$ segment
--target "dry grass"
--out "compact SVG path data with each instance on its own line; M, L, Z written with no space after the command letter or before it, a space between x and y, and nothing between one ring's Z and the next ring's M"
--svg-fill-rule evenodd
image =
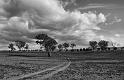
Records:
M52 78L44 79L47 80L124 80L124 64L122 63L115 63L117 64L113 63L89 63L79 62L75 62L71 64L70 67L69 67L64 71L60 72L57 74L55 74Z
M62 63L62 62L57 61L59 60L43 58L42 60L42 58L38 59L36 57L34 58L15 57L0 57L0 79L5 79L17 76L26 74L35 72L46 69L46 68L50 68L51 67L56 66Z

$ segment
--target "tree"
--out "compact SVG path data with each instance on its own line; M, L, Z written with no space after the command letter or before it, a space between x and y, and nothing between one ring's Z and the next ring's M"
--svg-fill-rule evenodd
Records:
M35 36L35 39L37 39L36 43L40 45L40 49L42 50L43 46L45 40L47 40L48 36L47 34L39 34Z
M66 51L69 46L69 43L64 43L63 46L65 49Z
M43 46L44 46L46 50L51 51L52 51L52 48L55 47L56 43L57 44L56 40L52 39L54 38L48 37L50 38L46 38L48 39L43 42Z
M70 43L70 47L73 49L75 46L76 48L76 44L72 43L71 45Z
M114 49L116 52L117 48L118 47L113 47L113 51Z
M11 51L17 50L14 48L14 44L10 43L8 47L9 49L10 47Z
M50 54L53 49L53 47L56 48L55 45L57 44L56 40L50 37L46 34L39 34L35 36L35 39L39 40L35 42L38 44L40 44L41 48L43 46L48 53L48 57L50 57L52 55Z
M92 48L94 51L97 47L97 41L89 41L89 44Z
M24 48L27 49L25 50L29 49L29 45L27 44L26 43Z
M83 47L83 51L86 51L85 47L84 49Z
M52 46L51 49L53 52L56 48L56 46Z
M26 42L21 41L17 40L16 42L15 40L15 43L19 50L20 50L25 47Z
M39 44L40 46L40 50L44 49L43 48L42 43L43 45L43 41L39 41L41 40L37 41L36 40L36 44Z
M113 49L113 50L117 50L117 46L121 45L120 44L116 42L113 42L111 41Z
M106 50L106 49L108 45L108 41L102 40L98 42L98 44L101 49L102 50Z
M63 45L61 44L58 45L59 50L60 52L63 48Z

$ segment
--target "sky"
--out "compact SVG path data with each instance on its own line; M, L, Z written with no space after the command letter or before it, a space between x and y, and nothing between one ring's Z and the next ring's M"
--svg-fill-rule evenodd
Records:
M12 42L16 40L21 40L26 42L30 44L32 49L37 48L38 45L35 44L35 36L40 33L44 33L47 34L55 39L60 43L67 42L71 43L75 43L79 47L87 47L89 46L88 42L92 40L96 40L97 41L101 40L105 40L112 42L119 44L118 46L124 46L124 18L124 0L0 0L0 48L3 49L7 49L7 45Z

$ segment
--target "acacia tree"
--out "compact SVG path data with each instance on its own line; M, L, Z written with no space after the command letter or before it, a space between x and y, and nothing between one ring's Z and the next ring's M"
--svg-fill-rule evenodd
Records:
M26 42L21 41L17 40L16 42L15 40L15 44L18 48L20 50L25 47L26 43Z
M56 40L50 37L46 34L39 34L35 36L35 39L37 39L36 43L39 44L40 44L41 48L43 46L48 53L48 57L52 56L51 55L51 51L53 50L53 47L56 48L55 45L57 44Z
M72 49L77 46L75 45L77 44L72 43L71 42L70 46Z
M63 48L63 45L61 44L58 45L59 50L60 52Z
M14 44L10 43L8 47L9 49L10 47L11 51L17 50L14 48Z
M64 47L66 51L69 46L69 43L63 43L63 47Z
M98 44L101 49L102 50L106 50L106 49L108 45L108 41L102 40L98 42Z
M26 43L24 48L27 50L29 49L29 45L27 44Z
M97 47L97 41L89 41L89 44L92 48L94 51Z
M53 52L56 48L56 46L52 46L51 49Z
M44 41L47 40L48 36L47 34L37 34L35 37L36 40L37 38L36 44L39 44L40 46L41 51L42 50Z

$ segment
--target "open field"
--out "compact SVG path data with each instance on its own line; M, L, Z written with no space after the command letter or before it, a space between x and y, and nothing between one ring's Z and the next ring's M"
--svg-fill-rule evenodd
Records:
M50 78L44 80L124 80L124 57L123 52L121 53L117 53L117 52L115 53L88 53L84 54L80 53L72 53L74 54L68 53L61 53L61 55L69 58L72 63L71 64L67 69L63 71L56 74Z
M48 77L41 80L124 80L124 56L123 52L121 53L84 53L68 53L64 52L66 53L58 53L52 54L52 57L48 58L47 55L42 57L43 56L37 57L33 57L25 56L27 57L22 56L18 56L19 54L15 56L13 55L6 56L2 55L0 58L0 80L5 80L12 77L18 76L23 74L24 75L29 73L33 73L39 71L58 65L62 64L64 62L69 61L71 62L70 66L65 69L66 70L62 69L62 71L59 71L60 67L59 66L58 73L54 72L54 70L51 70L47 72L38 74L21 80L40 80L41 77L44 77L43 74L48 74L53 71L54 75L50 76ZM35 54L34 52L33 55ZM42 53L41 54L42 56Z
M72 64L65 70L54 75L50 78L44 80L124 80L124 63L99 63L95 62L97 63L91 62L85 62L79 61L77 62L72 62Z
M8 80L6 79L14 77L27 74L32 73L43 70L49 68L59 65L63 63L62 61L59 61L55 59L44 58L30 57L31 58L27 57L11 56L1 56L0 59L0 80Z

